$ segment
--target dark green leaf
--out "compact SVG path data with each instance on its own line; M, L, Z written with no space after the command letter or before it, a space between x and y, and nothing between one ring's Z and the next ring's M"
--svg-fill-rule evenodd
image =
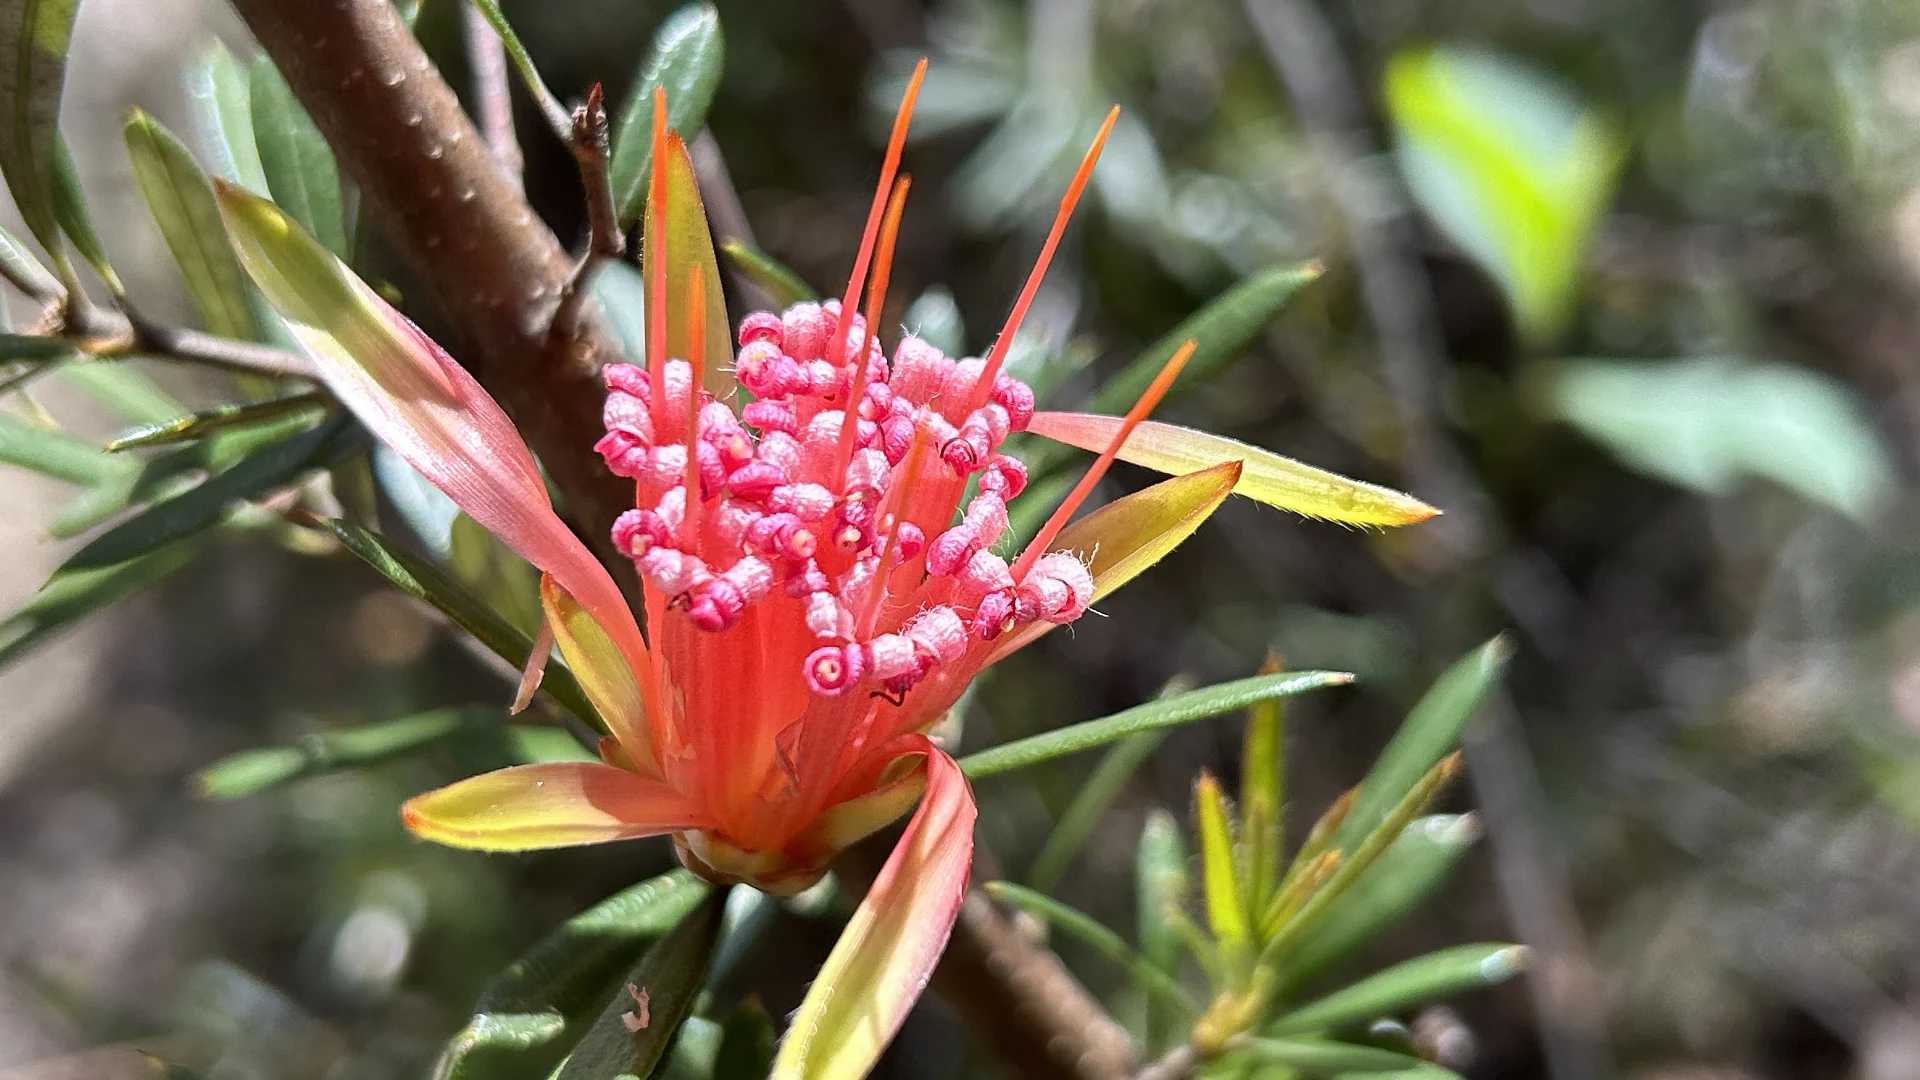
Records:
M1334 835L1330 845L1350 853L1383 822L1389 813L1436 764L1457 747L1463 730L1500 677L1510 650L1503 637L1495 637L1450 667L1415 706L1360 785L1354 805Z
M691 3L679 9L662 22L653 39L652 48L614 128L610 174L620 225L628 227L638 220L645 201L651 164L651 133L653 118L653 94L656 87L666 88L667 128L690 139L703 125L724 65L724 39L717 11L708 3Z
M53 178L54 211L60 226L74 246L116 297L125 293L124 285L110 264L64 138L57 137L55 143Z
M725 1032L720 1024L697 1016L690 1016L683 1022L673 1039L664 1061L658 1065L653 1075L658 1080L713 1080L717 1058Z
M1405 1012L1409 1009L1458 994L1499 984L1524 970L1527 960L1525 947L1501 943L1462 945L1405 961L1319 1000L1285 1014L1268 1029L1267 1035L1282 1036L1328 1030Z
M295 746L262 748L233 754L200 771L193 780L200 796L221 801L246 797L292 779L376 762L427 747L462 731L500 726L507 718L502 706L462 706L437 709L381 723L314 733Z
M727 238L720 245L721 249L746 278L765 292L777 308L784 308L800 302L818 300L818 295L798 274L765 253L737 239Z
M38 335L10 333L0 333L0 363L10 363L71 358L78 355L78 351L71 343L55 338Z
M217 524L236 502L253 499L294 483L306 470L327 467L359 447L362 431L343 415L314 429L254 451L231 468L186 491L151 506L89 542L63 565L63 570L94 568L120 563Z
M342 544L402 590L434 606L517 669L524 668L533 645L531 640L442 570L422 558L348 522L328 518L325 522ZM600 729L604 723L588 702L571 674L557 663L549 663L541 688L582 720Z
M145 112L134 109L123 130L135 178L152 215L180 269L186 287L211 332L236 339L253 339L257 333L247 301L247 280L233 254L207 178L182 142Z
M638 961L612 995L558 1074L557 1080L609 1080L627 1074L647 1078L665 1053L700 990L718 937L724 911L724 891L714 891ZM640 1009L635 994L646 995L647 1025L633 1031L629 1022Z
M270 59L260 56L252 66L249 86L253 130L264 175L273 201L332 252L344 260L350 253L339 172L331 150Z
M232 403L173 418L162 423L146 425L123 434L106 445L107 452L182 442L201 438L219 431L248 426L297 414L318 414L325 406L328 399L320 392L309 392L256 402Z
M59 110L72 29L79 0L0 0L0 57L0 169L29 230L64 273L67 264L54 208L53 174Z
M1311 671L1252 677L1216 685L1137 706L1111 716L1036 735L966 756L959 763L969 778L975 780L1091 749L1140 732L1167 728L1239 709L1259 701L1352 682L1353 675L1337 672Z
M712 1072L712 1080L765 1080L771 1070L777 1046L777 1034L772 1018L756 998L750 997L735 1008L724 1024L721 1044Z
M193 557L192 545L174 545L127 563L100 569L61 572L54 575L29 604L0 623L0 665L10 663L41 643L48 635L164 577L185 565Z

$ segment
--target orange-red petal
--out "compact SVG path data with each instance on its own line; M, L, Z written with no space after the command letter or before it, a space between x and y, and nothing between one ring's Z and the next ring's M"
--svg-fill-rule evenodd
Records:
M581 845L659 835L699 825L693 802L664 784L599 762L559 762L518 766L482 774L410 799L402 807L402 818L414 835L449 846L495 852L521 851Z

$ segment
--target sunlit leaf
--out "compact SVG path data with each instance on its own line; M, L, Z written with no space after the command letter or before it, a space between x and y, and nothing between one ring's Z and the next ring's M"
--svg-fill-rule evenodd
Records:
M1673 361L1587 360L1554 363L1538 384L1545 409L1609 449L1629 467L1709 495L1726 495L1745 477L1769 478L1808 499L1864 522L1886 503L1895 487L1892 459L1855 396L1838 381L1808 369L1785 364L1704 358Z
M175 136L146 113L135 108L123 127L133 173L150 211L180 269L186 288L212 333L240 339L251 339L257 334L247 300L248 283L230 247L209 182L185 146Z
M601 626L549 575L542 575L539 596L557 648L600 718L599 726L613 733L634 763L650 771L654 766L645 709L637 677L625 656Z
M235 403L215 407L171 419L162 423L145 425L122 434L107 444L106 450L110 452L190 441L236 427L250 426L285 417L304 414L316 417L326 407L326 398L318 393L299 393L257 402Z
M733 354L731 337L712 239L692 163L680 135L668 132L662 166L664 170L664 236L657 235L655 213L646 213L642 245L642 267L650 282L656 264L664 266L666 305L666 339L670 355L682 356L691 331L689 281L696 270L705 282L704 363L705 386L718 397L732 392L736 384L731 369Z
M0 36L11 46L0 50L0 169L22 217L34 237L62 270L67 263L56 217L53 174L59 110L72 29L79 0L0 0Z
M750 246L738 239L729 238L723 241L721 248L741 273L765 292L776 306L783 308L800 302L819 300L818 295L797 273L758 249Z
M89 485L128 478L138 470L138 465L129 461L119 461L103 453L91 443L64 432L37 427L11 415L0 413L0 461L75 484Z
M659 836L702 824L702 812L687 796L663 783L599 761L563 761L513 766L476 775L408 799L401 805L401 817L408 830L422 839L467 850L491 852L525 852Z
M671 1043L665 1059L657 1064L649 1080L713 1080L724 1032L721 1024L698 1016L689 1016L681 1024Z
M647 1078L663 1056L699 992L718 937L724 906L724 893L714 892L650 949L628 973L559 1072L556 1080L610 1080L623 1074ZM647 995L648 1023L634 1031L628 1017L636 1022L638 1004L627 990L628 985Z
M1268 1035L1285 1036L1332 1029L1406 1011L1437 1000L1502 983L1525 969L1528 951L1522 946L1501 943L1461 945L1397 964L1333 994L1284 1014L1266 1030Z
M169 575L189 563L195 553L192 545L175 545L129 562L104 568L56 573L27 605L0 622L0 665L11 663L44 641L49 635Z
M646 197L651 164L651 134L656 86L666 89L667 128L689 139L703 126L724 66L724 38L717 10L709 3L691 3L675 11L662 22L654 35L652 46L616 122L609 170L620 223L624 228L639 220Z
M1172 727L1239 709L1261 700L1350 683L1354 676L1338 672L1308 671L1248 678L1216 685L1140 705L1111 716L1024 738L967 756L959 762L964 773L973 780L1023 768L1111 743L1141 732Z
M1251 707L1244 741L1240 798L1242 803L1243 891L1250 911L1262 912L1279 884L1284 828L1282 816L1285 796L1284 751L1284 700L1272 699ZM1275 674L1282 669L1278 657L1270 654L1260 673Z
M1610 197L1624 150L1614 129L1545 74L1512 58L1481 49L1449 48L1401 53L1386 68L1384 96L1397 133L1399 163L1413 194L1438 225L1503 285L1523 330L1538 340L1561 329L1573 304L1583 254L1594 225Z
M1028 912L1086 944L1123 969L1160 1002L1191 1018L1199 1012L1197 1003L1168 973L1129 947L1117 934L1086 914L1050 898L1043 893L1008 882L988 882L982 887L993 897Z
M350 247L339 171L330 147L269 58L260 55L252 65L249 84L252 122L258 154L271 197L282 209L337 256L349 259Z
M589 288L602 309L607 328L618 342L627 362L642 366L646 364L646 287L644 279L634 266L624 261L609 260L594 272Z
M1246 904L1239 890L1240 874L1235 863L1235 844L1232 812L1218 783L1211 774L1203 771L1194 786L1196 828L1200 839L1203 895L1209 928L1225 957L1240 957L1251 946L1252 930Z

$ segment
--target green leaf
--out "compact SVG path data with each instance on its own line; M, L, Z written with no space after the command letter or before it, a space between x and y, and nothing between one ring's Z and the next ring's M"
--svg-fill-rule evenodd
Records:
M1385 75L1384 97L1396 130L1398 160L1411 192L1435 223L1502 285L1525 334L1538 341L1561 330L1574 303L1582 257L1592 230L1610 198L1625 149L1616 131L1545 73L1490 50L1452 48L1405 52L1391 59Z
M626 1073L647 1078L661 1059L699 992L718 937L724 911L724 892L716 890L641 958L609 1000L557 1075L557 1080L611 1080ZM626 1018L638 1008L627 987L646 993L649 1023L638 1031L630 1030Z
M324 519L324 523L348 549L404 591L434 606L516 669L524 669L533 644L529 636L512 625L447 574L424 559L356 525L336 519ZM549 663L541 689L582 720L604 732L600 718L588 702L571 673L558 663Z
M721 249L746 278L765 292L778 310L797 303L819 300L819 295L797 273L764 252L734 238L727 238L720 244Z
M1360 842L1380 826L1390 812L1438 763L1455 749L1465 728L1501 676L1511 650L1503 637L1494 637L1445 671L1412 710L1360 785L1353 806L1333 835L1330 846L1352 854Z
M772 1018L756 997L749 997L734 1009L724 1024L722 1039L712 1072L712 1080L765 1080L771 1070L777 1047L777 1034Z
M441 708L375 724L313 733L294 746L261 748L230 755L198 772L193 780L200 797L221 801L247 797L293 779L377 762L428 747L459 732L501 726L507 718L503 706L475 706Z
M105 449L109 452L195 440L223 430L254 425L295 415L310 414L315 419L330 399L320 392L307 392L256 402L230 403L171 419L162 423L142 426L125 433L108 443Z
M703 126L724 66L724 39L717 10L709 3L691 3L677 10L661 23L655 34L650 51L616 123L612 140L610 176L620 224L624 229L639 220L646 196L651 164L651 135L655 87L666 88L667 128L689 139Z
M55 297L64 294L64 287L40 262L25 244L7 230L0 228L0 271L31 297L42 298Z
M1351 683L1353 675L1338 672L1312 671L1253 677L1220 684L1143 704L1105 718L1091 720L981 751L961 759L960 766L971 781L1102 746L1140 732L1168 728L1243 708L1256 701Z
M207 178L182 142L145 112L135 108L123 130L135 177L152 215L180 269L186 287L211 333L249 341L258 334L248 305L246 280L232 251Z
M1406 1068L1383 1071L1350 1072L1338 1074L1335 1080L1465 1080L1460 1074L1441 1066L1425 1062L1420 1063Z
M1279 885L1285 824L1282 817L1285 793L1284 756L1284 702L1275 698L1251 707L1243 747L1241 798L1243 816L1241 838L1244 847L1242 891L1252 912L1263 911ZM1271 654L1262 669L1262 674L1277 673L1281 667L1278 657Z
M54 261L64 280L71 278L56 216L53 175L59 111L68 50L79 0L0 0L0 57L0 165L0 171L29 230Z
M937 285L929 288L911 303L903 315L902 321L908 333L928 342L950 357L964 355L965 342L964 320L953 295L946 287Z
M184 492L150 506L91 541L63 564L62 570L96 568L124 562L221 522L235 502L254 499L290 485L309 469L326 468L358 448L363 432L344 415L315 428L252 452L229 469Z
M1536 383L1544 410L1603 445L1630 468L1709 495L1728 495L1744 477L1770 479L1812 501L1863 522L1888 503L1896 484L1892 460L1859 402L1842 382L1794 365L1699 357L1674 361L1579 360L1553 363Z
M1176 973L1179 965L1179 937L1166 916L1167 908L1184 906L1189 885L1186 844L1177 821L1163 809L1156 808L1148 813L1136 854L1136 901L1141 952L1149 961L1170 974Z
M1080 940L1126 971L1148 992L1164 1003L1191 1019L1199 1011L1197 1003L1167 972L1132 949L1114 932L1089 916L1036 891L1005 881L985 883L983 888L996 899L1022 909Z
M449 566L459 580L520 630L531 635L537 632L544 617L540 592L540 572L483 527L463 513L456 516L450 529Z
M1244 1044L1244 1055L1255 1061L1289 1067L1309 1078L1352 1072L1377 1072L1415 1068L1425 1064L1418 1059L1387 1050L1320 1039L1297 1038L1289 1039L1254 1038Z
M1211 774L1203 771L1195 784L1196 825L1201 844L1203 894L1209 929L1220 946L1223 957L1235 963L1247 954L1252 940L1251 920L1239 888L1240 875L1235 863L1235 849L1232 812L1218 783Z
M1397 964L1335 993L1285 1014L1266 1031L1268 1035L1283 1036L1333 1029L1407 1011L1412 1008L1461 993L1496 985L1523 971L1527 963L1527 950L1522 946L1501 943L1461 945Z
M54 155L53 178L54 211L59 224L76 249L95 271L115 297L123 296L126 288L111 265L96 227L86 198L64 138L56 137Z
M602 310L607 328L618 342L627 361L642 367L646 362L646 284L638 269L629 263L610 259L595 270L589 287Z
M486 20L500 39L507 55L516 68L524 84L540 109L548 126L559 134L570 130L571 115L547 86L528 52L499 7L495 0L470 0L474 7Z
M461 512L457 505L394 451L382 444L376 444L371 457L376 480L405 524L434 557L444 560L451 555L452 525Z
M530 764L568 761L583 762L597 762L601 760L596 751L583 745L580 739L562 728L515 725L507 729L508 741L515 764Z
M0 413L0 461L71 483L89 485L125 478L138 471L137 464L113 459L88 442L63 432L37 427L8 414Z
M433 1075L440 1080L509 1080L546 1076L581 1036L602 1002L621 987L620 976L654 944L680 924L711 891L711 887L684 870L676 870L630 887L572 918L488 982L481 991L474 1015L444 1048Z
M261 55L252 64L249 86L253 132L267 186L274 202L339 258L351 257L339 171L332 151L271 60Z
M682 1024L673 1038L665 1060L658 1065L653 1075L660 1080L713 1080L718 1054L724 1034L721 1024L696 1016L690 1016Z
M1478 840L1481 830L1473 814L1459 815L1433 815L1413 821L1320 921L1314 933L1296 941L1277 980L1276 995L1282 997L1358 949L1428 896L1444 882L1463 854Z
M211 174L236 183L265 198L270 194L253 127L249 72L224 44L216 43L207 49L187 74L197 138L209 156Z
M156 582L184 566L194 555L193 545L175 545L127 563L105 568L56 573L27 605L0 623L0 665L8 664L29 652L53 633L138 590Z
M178 416L184 411L183 406L134 365L122 360L101 360L66 366L61 373L61 379L78 387L129 421L141 424L161 423Z
M1099 765L1079 788L1047 838L1027 875L1027 882L1032 888L1044 892L1052 889L1083 845L1097 822L1107 811L1131 777L1155 752L1166 735L1162 730L1141 733L1119 741L1104 755Z

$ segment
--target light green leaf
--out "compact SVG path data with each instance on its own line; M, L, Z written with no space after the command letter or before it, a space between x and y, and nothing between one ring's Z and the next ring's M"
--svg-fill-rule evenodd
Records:
M1177 822L1166 810L1156 808L1148 813L1137 848L1135 882L1140 947L1144 956L1162 970L1172 974L1177 972L1179 961L1179 938L1166 917L1166 908L1184 906L1189 885L1186 844Z
M145 425L126 432L108 443L105 449L110 452L190 441L232 428L252 426L296 415L308 415L315 420L326 407L329 398L318 392L308 392L255 402L230 403L170 419L161 423Z
M1318 924L1314 933L1296 941L1279 976L1276 996L1283 996L1349 955L1417 905L1444 882L1463 854L1477 841L1481 833L1476 817L1469 815L1433 815L1413 821L1379 857L1370 871L1360 877Z
M270 194L253 127L249 72L222 43L211 45L187 74L197 139L208 154L211 174L239 184L263 198Z
M595 270L589 287L602 310L607 328L618 342L627 362L643 367L646 362L646 283L638 269L628 262L608 260Z
M0 413L0 461L75 484L91 485L123 479L138 471L138 464L113 459L88 442L63 432L37 427L8 414Z
M722 1024L696 1016L689 1016L681 1025L670 1046L666 1059L658 1064L652 1076L658 1080L713 1080L718 1055L723 1037Z
M125 287L111 265L96 227L86 198L64 138L56 136L52 179L55 216L61 229L115 297L124 295Z
M1797 366L1716 358L1670 361L1581 360L1554 363L1541 383L1546 410L1609 449L1629 467L1710 495L1726 495L1744 477L1768 478L1815 502L1863 522L1885 503L1895 487L1891 459L1862 408L1847 388L1831 378Z
M1166 735L1164 731L1148 731L1126 738L1113 745L1090 776L1080 786L1048 836L1027 875L1027 884L1044 893L1054 887L1079 851L1094 827L1141 765L1151 758Z
M1099 747L1137 733L1172 727L1246 707L1256 701L1351 683L1353 675L1338 672L1310 671L1255 677L1227 682L1137 706L1111 716L1032 736L967 756L958 763L971 781Z
M1495 637L1461 659L1443 673L1413 709L1360 785L1355 800L1329 845L1351 854L1427 774L1458 745L1462 732L1501 676L1511 650L1503 637Z
M1244 1048L1245 1056L1255 1061L1289 1067L1309 1078L1352 1072L1377 1072L1414 1068L1425 1064L1418 1059L1387 1050L1320 1039L1297 1038L1289 1039L1256 1038L1247 1041Z
M610 175L619 221L624 229L639 220L646 196L651 164L651 136L654 88L665 87L668 129L690 139L703 126L724 66L724 38L717 10L709 3L691 3L677 10L661 23L655 34L650 51L616 123L612 140Z
M177 417L185 411L182 405L134 365L120 360L104 360L66 366L62 370L59 378L78 387L129 421L141 424L158 424Z
M0 272L31 298L52 298L64 294L64 287L40 262L25 244L7 230L0 228Z
M256 450L229 469L184 492L150 506L91 541L64 563L62 570L97 568L124 562L215 525L225 517L234 503L257 498L294 483L305 471L332 465L359 447L363 433L343 415L309 431Z
M660 1061L702 987L718 937L724 911L724 892L714 891L641 958L609 1000L558 1074L556 1080L609 1080L627 1074L647 1078ZM648 1024L633 1031L625 1019L639 1007L628 990L629 986L647 994Z
M247 797L294 779L377 762L428 747L463 731L502 726L507 716L502 706L464 706L437 709L380 723L313 733L294 746L260 748L233 754L201 770L194 778L194 788L202 797L222 802Z
M1197 1003L1167 972L1132 949L1115 933L1089 916L1036 891L1010 882L998 881L984 884L983 888L996 899L1022 909L1080 940L1123 969L1161 1002L1191 1019L1199 1012Z
M193 545L175 545L126 563L99 569L68 571L55 574L30 603L0 623L0 665L11 663L44 641L51 634L140 589L154 583L186 565L194 555Z
M779 310L804 301L816 301L820 297L797 273L764 252L734 238L725 238L719 247L746 278L765 292Z
M1501 943L1460 945L1398 964L1319 1000L1286 1013L1266 1030L1268 1035L1285 1036L1334 1029L1398 1013L1461 993L1496 985L1523 971L1527 963L1527 950L1522 946Z
M332 151L271 60L264 56L256 57L251 69L249 86L253 132L267 186L274 202L340 259L350 259L349 235L338 168Z
M152 215L180 269L186 287L211 333L251 341L257 333L247 302L247 281L232 251L208 180L182 142L146 113L135 108L123 129L134 175Z
M1252 942L1252 921L1239 887L1240 874L1235 864L1235 848L1232 812L1217 781L1210 773L1203 771L1194 785L1197 831L1200 837L1203 893L1208 925L1228 965L1238 971L1237 965L1247 954Z
M449 531L449 566L458 579L516 627L529 634L536 633L543 619L539 571L472 519L462 513L455 516Z
M517 670L525 667L533 643L527 634L512 625L446 573L424 559L356 525L336 519L326 519L324 523L348 549L404 591L436 607ZM588 702L571 673L558 663L549 663L541 689L582 720L604 732L600 718Z
M937 285L929 288L911 303L905 312L902 321L908 333L924 340L949 356L963 356L965 345L964 320L953 295L946 287Z
M1581 262L1591 231L1610 198L1625 149L1614 129L1543 72L1486 49L1448 48L1401 53L1387 65L1384 94L1396 131L1399 163L1413 194L1437 225L1502 284L1523 330L1536 341L1560 331L1573 305Z
M684 870L676 870L630 887L572 918L483 986L473 1016L444 1048L434 1073L436 1080L518 1080L545 1077L583 1033L603 1001L622 988L620 977L654 944L680 924L711 891L711 887Z
M1243 878L1241 887L1251 912L1263 911L1278 887L1282 866L1285 791L1284 754L1284 701L1274 698L1251 707L1244 740L1240 797L1242 805L1241 842L1243 846ZM1277 656L1270 654L1262 669L1263 674L1276 673L1282 668Z
M55 207L54 176L58 120L69 43L79 0L0 0L0 36L9 46L0 50L0 161L0 171L29 230L54 261L62 279L70 282L71 271L61 240Z

